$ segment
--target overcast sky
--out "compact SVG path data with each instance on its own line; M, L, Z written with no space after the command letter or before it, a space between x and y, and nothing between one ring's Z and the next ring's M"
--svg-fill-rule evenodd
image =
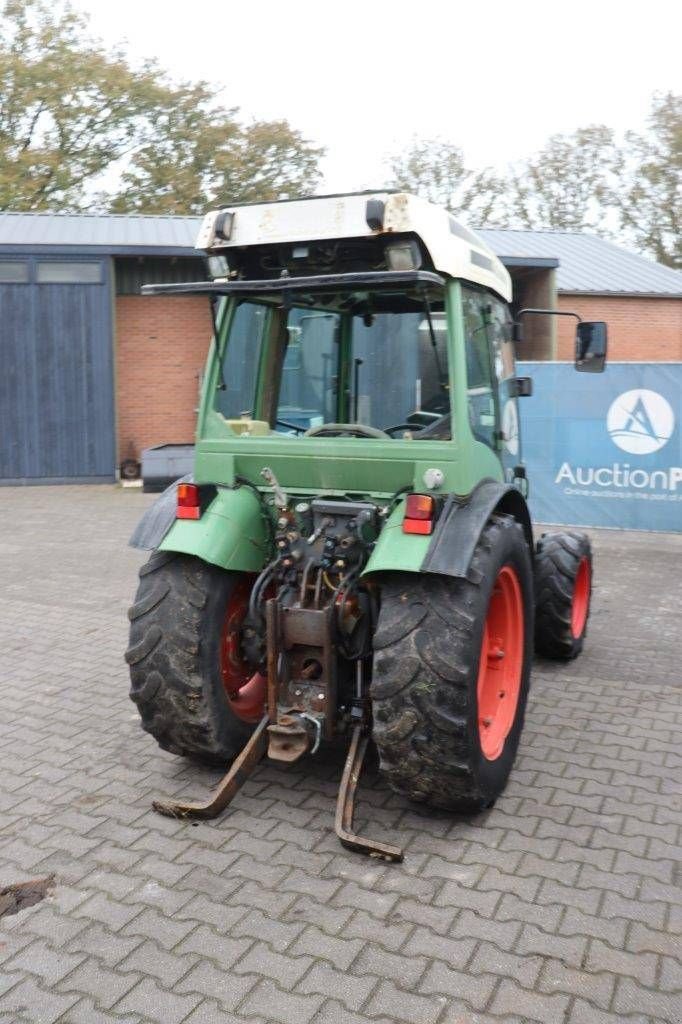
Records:
M671 0L573 0L491 0L465 3L392 0L287 0L239 0L115 0L74 0L74 5L90 13L93 30L108 43L125 40L132 57L155 56L175 78L206 78L222 88L225 105L240 107L244 116L287 119L308 137L326 146L324 191L343 191L380 185L387 180L385 157L417 135L423 138L439 137L461 145L470 166L503 165L538 149L551 133L603 122L620 131L643 126L653 92L682 88L682 5Z

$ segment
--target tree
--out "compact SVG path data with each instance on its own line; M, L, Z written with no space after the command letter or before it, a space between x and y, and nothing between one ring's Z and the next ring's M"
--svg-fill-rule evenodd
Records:
M136 72L130 69L120 52L107 53L85 37L86 20L68 8L55 13L39 0L10 0L3 6L0 34L0 208L30 210L60 206L73 209L82 198L84 186L134 146L138 135L140 118L145 114L155 73L151 64Z
M625 187L615 192L613 202L618 211L623 232L641 249L663 264L682 269L682 95L668 93L654 96L648 124L649 132L643 136L632 131L626 134L627 151L624 157L625 173L624 177Z
M620 158L612 130L600 124L579 129L571 134L557 134L550 137L544 147L534 156L509 169L504 194L502 221L505 225L531 229L550 229L574 231L593 231L603 234L611 233L604 210L610 205Z
M159 111L156 131L134 155L122 176L120 189L110 200L110 208L116 212L133 210L150 213L201 213L211 204L289 198L314 191L319 179L318 162L324 150L310 144L285 121L257 121L244 125L237 120L235 111L215 106L208 83L199 83L174 89Z
M419 140L415 138L406 150L393 156L390 162L393 177L392 186L398 188L414 192L434 203L453 209L458 206L462 188L472 173L465 168L462 150L454 144L438 140Z
M310 144L285 121L241 124L237 110L221 106L208 82L173 84L153 60L133 68L122 50L108 50L88 35L88 19L65 6L55 8L44 0L6 0L0 14L0 209L75 209L99 207L144 212L199 212L215 200L269 199L313 190L319 179L318 162L323 150Z
M678 268L682 266L682 96L668 93L654 96L645 134L629 131L620 142L611 129L603 125L586 126L572 133L552 135L538 153L499 172L487 169L477 172L466 168L461 149L451 142L414 140L407 150L389 160L396 186L414 191L481 225L528 229L586 231L628 242L660 262Z
M478 222L493 223L496 219L499 201L504 191L504 184L495 173L487 169L475 172L466 167L462 150L457 145L441 140L421 140L414 138L407 150L394 154L389 161L392 177L391 186L415 193L450 210L453 214L466 213Z

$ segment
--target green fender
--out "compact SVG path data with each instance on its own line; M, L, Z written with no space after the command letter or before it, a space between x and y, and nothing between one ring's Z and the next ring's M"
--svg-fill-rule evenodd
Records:
M446 496L433 533L426 536L403 534L404 499L393 511L380 535L363 575L387 571L411 572L462 578L467 576L476 545L489 518L495 512L514 517L523 528L532 559L534 550L531 518L524 498L514 486L491 479L483 479L467 498L462 498L452 494Z
M259 572L270 556L270 540L260 501L249 487L241 487L236 489L218 488L216 495L198 520L175 520L159 545L159 550L172 551L192 555L227 570L246 572Z
M420 572L431 541L431 536L411 535L403 533L402 526L404 515L404 498L398 503L381 531L373 551L362 574L364 576L383 571Z

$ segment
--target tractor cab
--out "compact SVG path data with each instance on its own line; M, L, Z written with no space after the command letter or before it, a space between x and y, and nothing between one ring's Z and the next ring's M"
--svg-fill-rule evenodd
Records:
M207 284L148 286L147 292L203 292L211 295L216 325L215 341L207 370L198 425L196 478L232 484L235 472L258 483L257 465L266 447L282 484L300 491L322 487L347 491L346 459L356 460L353 491L390 494L411 483L419 491L425 468L438 469L444 490L467 495L481 475L512 480L521 461L511 321L511 281L505 268L483 242L444 210L406 193L377 193L248 206L206 215L197 241L217 277ZM231 453L216 481L216 450Z
M510 316L511 280L505 267L480 239L446 211L412 195L384 192L251 205L207 214L196 241L216 277L206 284L147 286L147 293L203 292L210 296L215 320L215 341L208 364L197 431L196 479L231 484L237 474L259 483L259 463L266 452L273 458L269 464L282 484L300 492L321 487L341 492L349 489L346 459L355 460L353 491L392 494L401 486L423 487L423 462L438 472L441 491L467 495L483 475L524 487L517 401L530 387L515 377L513 337L520 335ZM602 325L581 324L579 370L600 368L591 351L600 339L588 330ZM233 456L220 465L214 456L220 450Z

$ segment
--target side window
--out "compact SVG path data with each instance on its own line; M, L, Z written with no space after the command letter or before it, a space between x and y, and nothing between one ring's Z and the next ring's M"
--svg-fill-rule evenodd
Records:
M233 316L229 339L223 360L223 373L225 388L216 391L216 408L226 419L237 419L244 413L252 415L255 396L255 389L260 351L267 314L267 307L253 303L245 302L238 306Z
M496 418L495 385L486 317L486 307L488 303L488 295L463 286L462 293L467 372L467 389L469 420L474 437L496 450Z
M490 312L489 316L491 340L495 373L497 378L500 382L507 381L515 375L514 350L511 333L512 321L506 305L492 296L488 296L487 301Z
M521 460L518 408L518 400L514 393L512 382L516 375L513 344L511 331L512 325L511 317L507 306L497 298L490 295L487 299L490 311L489 328L493 361L499 396L499 411L501 438L501 457L504 465L511 468Z

